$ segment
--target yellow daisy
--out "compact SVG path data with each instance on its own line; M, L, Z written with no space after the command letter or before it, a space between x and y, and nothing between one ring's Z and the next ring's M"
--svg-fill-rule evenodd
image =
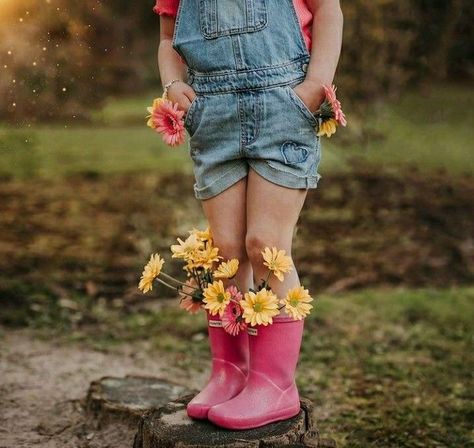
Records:
M158 277L161 271L164 261L159 254L152 254L149 261L145 266L143 271L141 277L138 287L143 293L147 293L147 292L152 290L153 282L156 277Z
M327 137L331 137L331 135L335 133L337 128L337 122L336 120L331 118L329 120L322 122L317 133L317 136L322 136L326 135Z
M239 264L239 260L237 259L232 259L227 262L222 262L214 273L214 277L217 278L224 278L229 279L233 278L236 274L238 269Z
M172 253L172 258L182 258L186 259L194 252L202 248L203 246L202 242L198 238L195 234L191 234L184 242L181 238L176 238L179 244L171 245L170 248Z
M209 226L208 228L207 226L206 230L202 231L198 229L194 228L188 232L191 234L196 234L197 238L204 242L206 241L212 244L213 239L212 238L212 234Z
M309 291L302 286L298 286L293 288L288 291L286 297L279 302L285 306L285 311L295 319L301 320L310 313L310 311L313 307L310 303L314 299L309 295Z
M209 245L204 249L193 252L187 259L188 262L184 269L191 270L194 268L201 267L207 269L211 269L214 262L218 262L222 257L218 255L218 248Z
M279 314L277 296L270 290L265 288L255 293L251 291L245 293L244 298L239 302L243 310L243 317L246 323L252 325L262 325L266 326L273 323L273 317Z
M267 246L262 253L264 260L265 260L263 264L269 268L280 281L283 281L284 277L283 273L287 273L292 270L292 262L291 257L285 255L285 250L278 250L275 246L270 250Z
M209 310L210 314L214 316L214 315L218 314L222 316L226 307L230 303L231 297L230 292L226 291L223 284L222 280L218 280L209 285L204 289L203 294L204 295L203 302L205 303L204 308Z
M150 114L145 117L149 119L146 125L153 129L157 128L156 127L156 124L152 117L152 115L154 111L159 105L159 103L164 99L162 98L156 98L155 100L154 98L153 104L151 107L147 107L147 110L149 113Z

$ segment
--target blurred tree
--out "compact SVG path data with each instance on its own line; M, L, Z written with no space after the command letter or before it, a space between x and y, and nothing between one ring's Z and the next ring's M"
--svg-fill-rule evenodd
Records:
M0 12L0 67L3 71L0 81L0 119L21 123L22 121L84 118L110 94L133 93L157 84L158 73L155 56L159 37L159 17L152 12L153 0L139 4L124 0L85 0L78 2L63 0L25 0L21 2L5 1ZM474 2L470 0L352 0L342 3L345 18L344 33L344 44L337 82L343 90L345 97L360 105L398 95L408 84L424 80L443 80L451 77L464 78L473 74L474 28L472 24L474 16Z
M0 105L0 118L16 122L60 118L86 118L92 107L98 106L105 97L113 93L135 92L143 88L153 74L151 53L155 51L155 44L145 45L145 36L139 24L144 22L143 8L132 8L124 2L106 4L96 0L86 0L71 3L65 0L49 0L40 3L33 0L28 0L2 13L0 32L0 61L3 71L0 83L0 96L3 100Z
M416 38L416 24L418 17L417 12L411 7L411 0L353 0L343 4L344 20L344 47L342 53L341 62L338 72L338 83L342 85L345 92L355 100L359 102L363 100L371 100L398 93L413 75L412 67L407 63L412 45Z

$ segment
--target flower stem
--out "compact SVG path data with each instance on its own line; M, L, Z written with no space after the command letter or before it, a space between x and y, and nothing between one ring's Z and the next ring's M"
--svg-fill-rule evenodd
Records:
M177 287L172 285L171 285L163 280L157 277L156 280L166 286L173 290L178 291Z
M174 281L183 285L185 285L191 288L193 287L189 285L184 282L181 281L162 271L160 274L168 278L173 280Z
M201 280L201 279L196 269L195 267L192 271L199 286L199 289L203 290L203 286Z
M268 282L270 275L272 271L269 269L267 276L267 277L264 282L264 287L267 288L268 284Z

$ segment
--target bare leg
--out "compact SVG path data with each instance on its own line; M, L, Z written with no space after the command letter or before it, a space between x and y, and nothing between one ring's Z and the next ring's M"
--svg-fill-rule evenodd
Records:
M233 279L244 292L253 286L253 278L251 265L247 256L245 245L246 225L246 200L247 178L244 178L221 193L209 199L201 201L202 207L209 223L214 240L214 244L219 248L219 255L223 256L224 260L235 258L239 259L239 268L236 277ZM232 281L224 281L225 287L232 283Z
M263 264L263 258L261 252L266 246L270 247L275 246L279 249L284 249L287 255L291 257L292 242L294 229L305 200L307 192L305 189L294 189L283 187L268 181L257 174L254 170L250 169L248 177L247 194L247 224L246 249L254 274L255 282L259 283L261 278L266 278L268 270ZM289 289L300 285L299 278L294 265L292 271L285 275L284 281L280 282L274 275L270 275L269 282L273 291L280 299L284 297Z
M207 316L209 323L212 319L213 324L208 324L209 343L212 360L211 374L205 387L187 404L187 412L190 417L201 419L206 418L210 409L217 404L225 402L239 394L245 386L248 374L249 364L249 344L247 332L241 332L235 336L228 333L217 322L222 320L217 316L212 317L208 311ZM245 290L252 286L252 275L251 266L247 257L245 247L246 221L246 177L219 194L201 202L209 223L215 246L219 248L219 255L223 256L225 260L235 258L239 259L239 267L236 277L231 280L223 280L225 287L235 281L239 287Z

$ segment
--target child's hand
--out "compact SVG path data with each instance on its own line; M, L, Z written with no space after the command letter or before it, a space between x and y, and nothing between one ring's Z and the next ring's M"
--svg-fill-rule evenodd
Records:
M188 84L183 81L177 81L172 84L168 89L168 99L174 103L178 103L179 107L186 112L190 106L191 102L192 102L196 95L194 89Z
M293 89L297 95L298 95L312 113L315 114L324 100L325 96L324 90L321 84L313 82L307 79L302 82L294 87Z

